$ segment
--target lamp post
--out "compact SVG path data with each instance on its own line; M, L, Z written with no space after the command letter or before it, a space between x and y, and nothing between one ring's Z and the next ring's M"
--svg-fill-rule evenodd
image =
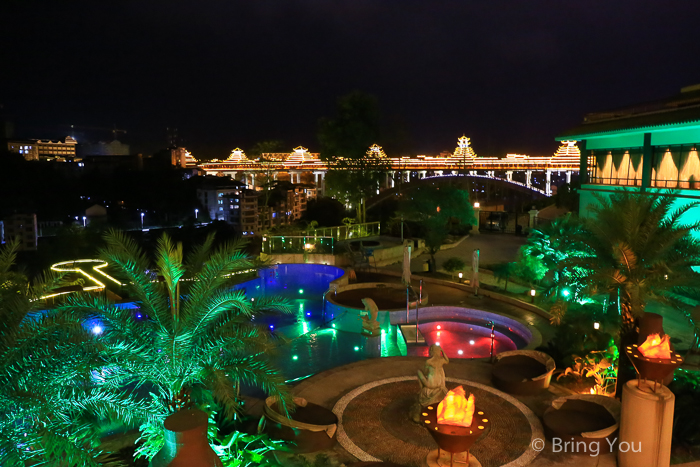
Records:
M82 218L83 222L83 226L86 227L86 216L83 216Z
M144 225L144 217L145 213L143 212L140 213L141 221L141 225L143 231Z
M198 219L198 213L199 209L195 209L195 219Z
M534 303L534 302L536 291L535 289L531 289L530 292L531 299L531 303L535 304Z

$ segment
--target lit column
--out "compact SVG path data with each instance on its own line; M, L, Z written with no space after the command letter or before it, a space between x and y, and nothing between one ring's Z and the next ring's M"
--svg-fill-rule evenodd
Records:
M396 172L392 171L388 173L390 173L391 187L392 188L396 187L395 186L395 178L394 180L395 173Z
M476 223L477 224L473 225L470 233L473 234L479 234L480 232L480 204L479 202L475 202L473 206L474 206L474 212Z
M528 212L530 217L529 222L529 228L531 229L535 227L537 222L536 220L538 215L539 211L533 208L533 209Z
M572 170L567 170L566 173L566 183L569 184L571 183Z
M452 173L450 174L454 175L458 175L458 171L454 170L450 172Z
M545 192L549 197L552 193L551 186L551 172L550 170L546 170L546 187Z
M495 171L487 171L487 176L493 178L495 178Z
M411 173L410 171L406 171L404 172L405 176L405 180L408 184L410 181L410 177Z
M251 173L251 189L255 189L255 173Z
M320 179L321 195L324 196L325 196L325 172L320 172Z
M506 171L506 178L508 181L512 181L513 173L513 171Z
M529 189L532 185L531 180L532 171L530 170L526 170L526 185Z
M427 171L420 171L419 174L419 176L421 179L426 177L427 173Z
M475 170L470 170L469 173L470 175L475 176L477 175L477 171Z
M438 176L442 176L443 175L443 171L441 170L438 170L436 171L433 172Z

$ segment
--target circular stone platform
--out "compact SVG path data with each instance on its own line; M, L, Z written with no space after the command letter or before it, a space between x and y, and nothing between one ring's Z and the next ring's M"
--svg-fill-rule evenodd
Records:
M356 388L338 401L332 410L339 417L338 442L350 453L362 461L387 461L411 467L421 467L430 451L436 448L436 444L425 428L412 422L408 417L409 409L414 402L419 391L419 384L416 377L395 377L372 382ZM532 439L544 437L539 419L523 404L516 399L491 387L465 380L448 378L447 389L462 385L467 393L473 393L480 408L489 415L492 426L474 445L471 451L484 467L518 467L528 465L539 453L531 449Z

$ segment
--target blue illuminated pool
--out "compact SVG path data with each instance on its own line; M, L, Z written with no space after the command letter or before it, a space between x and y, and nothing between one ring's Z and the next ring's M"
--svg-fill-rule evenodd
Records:
M252 299L264 296L279 296L291 301L295 313L291 315L269 316L254 318L269 328L276 334L284 337L286 341L280 345L274 359L288 381L295 381L322 371L359 360L376 357L406 355L405 343L395 327L388 325L383 329L380 337L368 338L356 333L335 330L332 325L324 326L324 294L328 291L330 283L344 274L343 270L334 266L311 264L280 264L275 267L260 271L260 277L237 285L235 289L245 289L247 296Z
M291 315L267 316L253 318L258 322L263 323L277 333L290 338L296 337L322 325L323 321L323 296L328 290L330 282L342 276L343 270L333 266L313 264L280 264L273 268L261 270L258 278L239 284L234 288L245 290L247 297L253 300L259 297L279 296L291 302L295 313Z

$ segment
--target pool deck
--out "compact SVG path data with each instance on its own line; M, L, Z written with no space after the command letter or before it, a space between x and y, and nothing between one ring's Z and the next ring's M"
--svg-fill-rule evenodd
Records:
M422 357L384 357L357 362L323 372L305 380L294 387L293 392L295 396L304 398L331 410L339 399L354 389L367 383L387 378L416 375L417 370L422 368L426 359ZM535 460L529 465L535 467L565 466L580 467L612 467L617 466L614 455L605 455L598 457L553 452L551 443L547 442L545 448ZM445 367L446 377L464 379L491 387L491 364L483 361L452 359ZM563 395L556 387L537 396L514 396L540 418L552 400ZM348 464L355 462L355 458L338 444L331 452L325 453L341 462Z

